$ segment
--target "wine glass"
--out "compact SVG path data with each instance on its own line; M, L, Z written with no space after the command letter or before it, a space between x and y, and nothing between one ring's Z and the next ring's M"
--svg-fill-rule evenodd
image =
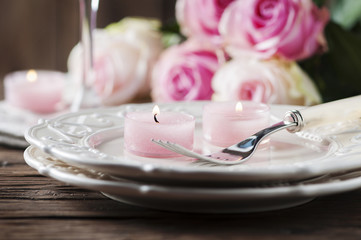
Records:
M93 67L93 31L96 27L96 18L99 4L99 0L79 0L80 20L82 54L82 74L81 85L71 105L70 110L74 112L79 110L83 108L91 108L100 106L101 102L99 97L94 90L92 86L95 79L95 75Z

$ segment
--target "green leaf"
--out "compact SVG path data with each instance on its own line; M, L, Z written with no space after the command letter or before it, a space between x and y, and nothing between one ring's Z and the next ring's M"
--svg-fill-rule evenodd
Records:
M361 1L359 0L332 0L330 4L331 16L332 19L336 22L342 26L347 29L351 29L357 22L361 21Z
M185 39L184 36L181 35L176 33L170 32L163 32L162 35L162 42L164 47L167 48L181 43L186 40Z
M168 21L161 26L160 31L162 32L175 33L180 34L180 27L178 23L174 20L169 20L171 21Z
M162 39L163 45L166 49L167 48L174 45L179 44L184 41L185 41L186 37L181 34L180 31L180 27L178 23L173 19L165 23L161 26L160 30L162 34Z
M352 33L346 31L335 23L331 22L326 26L325 33L329 48L328 52L320 56L316 56L300 63L302 67L314 80L321 92L324 102L361 94L361 39Z

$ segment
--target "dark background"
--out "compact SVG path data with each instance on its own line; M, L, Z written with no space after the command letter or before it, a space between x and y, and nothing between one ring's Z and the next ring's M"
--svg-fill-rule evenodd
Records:
M0 79L2 80L6 73L14 71L32 68L37 69L46 69L62 71L67 71L66 62L71 49L80 40L79 25L79 4L78 0L0 0ZM154 17L159 19L165 23L174 19L175 0L100 0L97 22L97 27L103 27L112 22L116 22L127 16L133 16Z

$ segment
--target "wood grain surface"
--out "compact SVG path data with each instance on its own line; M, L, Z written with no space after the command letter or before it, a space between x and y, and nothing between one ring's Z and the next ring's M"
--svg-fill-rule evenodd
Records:
M23 149L16 149L5 147L0 147L0 239L153 239L319 239L361 239L361 190L316 199L311 202L301 206L283 210L259 213L237 214L187 214L158 211L131 206L108 199L99 193L66 185L50 178L39 175L36 171L26 165L23 159Z

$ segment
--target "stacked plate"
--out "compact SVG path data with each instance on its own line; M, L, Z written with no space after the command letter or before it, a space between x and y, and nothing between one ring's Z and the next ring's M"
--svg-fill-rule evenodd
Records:
M28 129L25 135L27 141L31 144L24 153L26 162L41 173L65 183L101 192L106 196L115 200L139 206L164 210L189 212L230 213L260 211L278 209L299 205L320 196L352 190L361 187L361 150L361 122L344 122L320 127L297 135L284 131L271 136L269 148L260 151L246 163L232 166L199 165L196 160L185 157L162 159L138 157L125 152L123 148L123 118L126 112L152 108L152 104L130 104L114 108L107 108L66 114L42 122ZM180 111L189 113L197 118L195 148L206 151L210 149L202 139L202 126L201 119L202 107L206 102L160 104L162 110ZM296 107L273 105L271 109L273 121L280 121L286 111Z

